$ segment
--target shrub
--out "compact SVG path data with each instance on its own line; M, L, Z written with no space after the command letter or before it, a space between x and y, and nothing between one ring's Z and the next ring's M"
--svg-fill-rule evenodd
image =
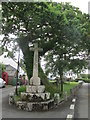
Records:
M24 85L22 86L19 88L18 87L18 92L20 96L21 92L26 92L26 86Z
M90 79L82 78L78 78L74 81L78 82L79 81L84 81L86 83L90 83Z
M83 78L88 78L86 79L90 78L90 74L81 74L82 79Z
M20 99L20 94L19 96L15 96L14 100L15 100L16 103L18 101L22 99Z

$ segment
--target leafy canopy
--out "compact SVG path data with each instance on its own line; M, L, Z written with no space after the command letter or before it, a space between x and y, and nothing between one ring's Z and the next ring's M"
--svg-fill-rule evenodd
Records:
M23 3L16 2L12 3L10 2L8 3L2 3L2 14L3 18L2 20L3 24L2 25L2 29L3 33L7 39L4 39L4 42L9 41L8 39L9 34L13 34L17 36L16 40L22 51L24 55L24 61L26 65L26 68L29 78L32 76L32 71L33 53L29 51L29 46L33 44L34 42L38 42L40 47L43 47L43 51L44 52L39 55L43 55L47 52L49 53L46 57L47 62L47 66L46 68L50 69L49 72L52 71L50 72L61 74L66 71L71 69L75 72L82 69L85 64L84 56L86 55L86 50L89 50L89 37L90 39L89 32L89 15L85 14L84 14L80 11L76 7L72 6L68 3L62 4L64 3L47 3L43 2L37 3L27 3L29 2ZM80 57L78 57L81 56L81 60Z

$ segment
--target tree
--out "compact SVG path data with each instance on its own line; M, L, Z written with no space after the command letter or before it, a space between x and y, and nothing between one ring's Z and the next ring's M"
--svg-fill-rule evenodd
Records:
M47 52L49 51L48 56L48 62L51 62L50 66L53 71L51 72L58 73L60 76L62 81L63 72L66 70L71 69L72 65L69 63L73 63L75 66L76 60L71 59L69 58L73 58L78 55L78 57L82 51L82 53L87 50L86 49L88 50L89 46L87 49L88 41L88 32L87 27L88 29L89 19L88 15L84 15L75 7L67 3L65 4L61 3L47 3L43 2L37 3L26 3L28 2L22 3L12 3L8 2L10 3L2 3L2 9L3 22L2 29L4 36L5 34L6 39L4 39L4 43L7 41L11 41L8 39L9 34L13 34L17 36L16 40L24 55L24 61L26 65L27 75L28 73L29 79L32 75L32 71L33 53L29 51L29 48L31 44L32 46L34 42L38 42L40 47L44 46L43 47L43 52L38 55L43 55ZM81 66L85 65L84 64L83 60L79 61L79 60L77 60L77 64L78 64L76 68L80 68L79 67L78 61L83 65L79 65ZM56 57L56 60L54 62L53 57ZM62 86L62 90L61 90L63 93L63 84L61 84ZM56 71L54 70L54 66L57 66L55 67ZM58 72L57 67L59 68L59 72ZM85 44L84 46L83 44L83 40ZM60 59L60 63L59 65L59 61Z
M46 67L46 72L47 74L51 72L53 75L54 76L60 75L61 85L61 95L63 92L63 74L67 71L71 70L75 73L79 73L82 69L82 68L86 68L87 63L86 62L87 57L86 51L89 50L87 46L88 44L86 43L88 38L88 33L90 32L86 29L90 27L86 25L89 23L89 18L87 14L87 17L84 13L84 16L80 11L73 7L68 4L66 4L63 9L65 8L65 10L63 12L64 16L63 16L62 22L60 16L57 17L57 32L58 40L55 44L57 45L55 46L54 46L52 50L48 52L49 53L45 55L45 58L47 62ZM59 21L61 21L61 25L58 25L60 23Z
M2 79L2 73L5 72L5 65L1 63L0 64L0 76Z
M12 34L17 35L18 38L17 39L18 44L22 50L22 51L24 55L25 62L27 71L29 78L32 76L32 64L33 60L32 56L33 56L31 52L29 50L29 44L31 44L35 42L39 42L39 46L43 46L44 51L43 51L42 55L47 51L52 48L51 44L54 45L53 43L56 41L54 34L54 30L53 32L52 27L55 27L55 23L54 26L50 26L54 24L53 19L54 21L56 20L52 18L54 17L50 11L47 3L13 3L15 4L9 3L3 3L2 6L3 10L2 14L3 18L3 27L2 25L3 32L6 38L5 40L4 38L4 43L6 43L6 41L10 41L10 39L8 39L9 34ZM9 13L5 14L7 10L8 12Z
M0 47L0 55L2 55L2 47Z

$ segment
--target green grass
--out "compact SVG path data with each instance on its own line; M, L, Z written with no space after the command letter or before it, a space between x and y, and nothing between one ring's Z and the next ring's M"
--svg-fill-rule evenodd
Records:
M16 102L20 100L20 94L19 96L15 96L15 99L14 97L15 102Z
M26 92L26 86L24 85L19 88L18 89L18 96L14 96L16 97L14 99L16 103L18 101L22 99L20 99L21 92Z
M57 81L55 80L49 80L50 83L55 83Z
M66 82L64 85L64 91L67 91L67 94L70 95L70 89L72 89L79 84L77 83L79 82Z
M67 91L67 94L70 95L70 89L71 89L78 85L78 82L65 82L63 86L64 88L64 92ZM60 91L61 87L60 89L61 85L60 84L60 88L59 86L57 87L56 85L52 85L51 87L46 86L46 91L50 92L51 93L51 97L55 96L54 95L54 93L60 93Z
M24 85L19 88L18 89L18 93L20 96L21 92L26 92L26 86Z

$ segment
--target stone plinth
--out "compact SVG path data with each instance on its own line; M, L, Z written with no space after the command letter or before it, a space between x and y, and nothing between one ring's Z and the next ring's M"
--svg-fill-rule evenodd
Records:
M40 78L38 77L32 77L30 80L30 85L38 85L38 87L41 83Z
M34 86L36 85L31 86L30 84L30 86L26 86L26 92L29 93L41 93L45 92L45 86L44 85Z

